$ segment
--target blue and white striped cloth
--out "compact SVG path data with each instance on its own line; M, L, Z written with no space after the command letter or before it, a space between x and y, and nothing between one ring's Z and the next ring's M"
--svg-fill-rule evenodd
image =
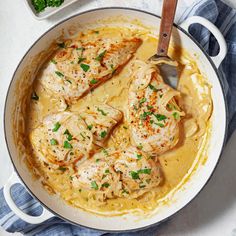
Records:
M223 34L227 42L228 49L228 53L219 70L224 86L225 91L227 95L227 101L230 119L228 137L230 137L236 127L236 11L219 0L200 0L196 2L184 12L179 22L180 23L189 16L197 15L205 17L216 25ZM9 208L4 198L2 188L0 191L0 224L7 232L20 232L25 235L50 236L73 236L71 235L85 236L114 235L114 234L97 231L75 226L68 223L59 218L55 217L39 225L31 225L19 219ZM33 215L40 215L42 209L39 203L29 195L25 189L20 185L18 184L12 188L12 195L15 199L17 205L28 214ZM204 27L198 25L194 25L190 27L190 32L209 54L212 55L217 54L218 46L214 38ZM117 234L116 235L122 236L130 236L134 235L141 236L147 235L152 236L157 235L158 226L137 232Z

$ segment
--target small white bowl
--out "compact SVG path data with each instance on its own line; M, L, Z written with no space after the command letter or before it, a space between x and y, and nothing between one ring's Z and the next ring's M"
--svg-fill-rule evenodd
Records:
M61 6L57 7L49 7L45 8L45 10L39 13L36 12L31 0L24 0L25 3L27 7L34 17L35 18L38 20L42 20L49 17L50 16L56 13L61 10L70 5L76 1L78 0L64 0L64 1Z

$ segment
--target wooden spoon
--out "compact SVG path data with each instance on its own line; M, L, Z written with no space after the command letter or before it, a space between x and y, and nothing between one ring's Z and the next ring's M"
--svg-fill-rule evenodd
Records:
M172 29L174 19L178 0L164 0L163 2L162 13L161 24L159 34L159 41L157 49L157 53L150 58L149 57L149 62L158 65L159 68L161 72L161 74L165 82L175 89L177 88L178 82L178 78L177 67L178 63L170 58L167 54L168 54L168 51L169 45Z

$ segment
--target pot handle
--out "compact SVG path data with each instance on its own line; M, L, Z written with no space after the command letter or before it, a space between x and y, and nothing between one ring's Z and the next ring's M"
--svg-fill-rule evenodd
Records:
M11 188L14 184L18 183L22 184L17 175L14 171L13 173L4 186L3 192L4 194L5 199L10 209L21 219L28 223L33 224L39 224L53 217L54 215L50 212L44 208L42 214L39 216L31 216L25 213L19 208L18 207L13 200L11 194Z
M213 34L217 41L219 45L219 51L218 55L214 56L211 56L211 58L217 68L218 68L225 57L227 53L227 45L224 37L218 28L212 23L208 20L202 17L198 16L194 16L187 18L185 21L180 24L180 27L189 32L188 30L190 25L196 23L197 23L205 27Z

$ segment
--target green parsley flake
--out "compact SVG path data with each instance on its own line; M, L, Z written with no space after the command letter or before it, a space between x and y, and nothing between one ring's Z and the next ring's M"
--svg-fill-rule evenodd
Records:
M102 131L100 134L101 138L105 138L107 134L107 132L106 131Z
M106 182L104 183L100 186L107 188L111 185L110 184Z
M140 119L142 120L146 120L149 115L152 115L152 112L148 111L149 112L144 112L144 113L140 115Z
M141 105L147 101L148 100L144 97L140 100L139 105L139 106L143 106Z
M71 84L73 83L68 79L65 80Z
M31 99L36 100L36 101L40 99L39 98L35 91L34 91L31 96Z
M164 127L164 124L160 123L153 123L162 128Z
M96 84L98 81L95 79L93 79L89 82L92 84Z
M105 172L107 174L111 173L110 172L109 169L106 169Z
M136 172L139 174L150 174L151 173L151 169L145 168L146 169L141 169Z
M90 130L92 130L93 125L89 125L86 127Z
M143 150L143 147L141 143L136 147L141 150L142 148Z
M87 59L85 58L79 57L78 60L78 64L79 64L85 60Z
M179 113L177 112L175 112L171 115L173 115L174 119L178 120L180 117Z
M65 171L67 170L67 168L62 166L61 165L58 169L58 170Z
M100 160L101 159L96 159L96 163L98 163Z
M64 133L64 135L67 135L67 140L70 141L71 141L73 136L72 136L68 130L67 128Z
M83 70L85 72L87 72L90 68L90 66L86 64L81 63L80 66Z
M102 150L105 155L108 156L109 155L107 150L104 148Z
M57 121L54 125L53 129L51 130L54 132L58 131L61 126L62 125L58 122Z
M53 59L51 59L51 61L53 64L57 64L57 62Z
M83 141L86 139L84 135L81 133L80 134L80 135L83 139Z
M154 115L158 121L161 121L166 119L167 117L164 115L158 114L154 114Z
M98 108L97 107L97 111L98 111L104 116L108 115L106 114L108 113L105 113L102 109Z
M67 140L65 141L64 142L64 148L68 149L72 149L73 147Z
M139 174L138 173L134 171L130 171L130 176L131 174L132 179L139 179Z
M155 92L159 91L158 90L156 87L151 84L149 84L148 87Z
M139 161L142 157L142 154L137 154L137 158Z
M60 77L64 77L64 74L58 71L54 71L56 72L54 73Z
M57 47L63 48L67 47L66 46L64 42L56 44L59 46Z
M56 139L52 138L50 141L50 144L53 145L57 145L58 143Z
M94 190L98 190L98 186L96 182L97 181L92 181L91 184L91 188L96 189Z
M102 60L106 52L106 50L103 51L103 52L98 55L95 59L95 60L100 61Z

